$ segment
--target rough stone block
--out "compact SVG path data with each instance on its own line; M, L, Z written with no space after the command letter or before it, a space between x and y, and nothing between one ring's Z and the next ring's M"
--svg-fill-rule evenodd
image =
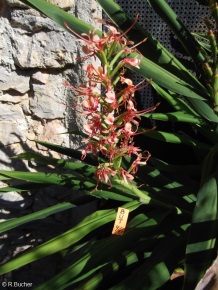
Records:
M30 77L23 75L19 75L15 72L8 72L3 66L1 67L0 65L0 89L1 91L5 91L14 90L23 94L30 90L29 83Z
M11 38L11 35L13 35L13 30L10 25L8 20L9 19L1 17L3 18L0 18L0 67L3 66L6 71L15 70L15 68L13 58L13 50ZM0 78L2 77L2 73L0 73Z
M60 76L56 75L49 75L49 79L48 79L47 83L43 84L33 83L32 87L34 92L32 97L30 100L30 109L34 115L41 119L64 119L64 114L66 110L66 106L63 104L65 101L64 95L66 89L64 85L63 80Z
M62 9L67 10L71 8L75 5L75 1L73 0L48 0L49 3L50 1L50 3L59 7Z
M26 136L25 136L27 131L27 127L22 130L19 127L16 121L9 121L3 120L5 121L0 121L0 145L2 146L6 146L15 143L22 142L26 140Z
M44 29L54 31L63 31L63 29L58 25L48 18L44 16L39 12L34 9L22 10L18 9L14 9L9 13L11 14L11 18L10 22L11 24L14 28L15 29L19 28L25 31L33 33L34 32L40 31Z
M47 32L40 31L40 32L33 35L32 37L22 33L20 30L16 30L14 37L14 50L13 52L15 64L21 68L63 68L75 62L75 56L76 48L75 44L69 42L64 32L57 35L57 33L53 31Z
M16 7L29 8L29 6L18 0L7 0L5 1L9 4L8 5L12 7Z

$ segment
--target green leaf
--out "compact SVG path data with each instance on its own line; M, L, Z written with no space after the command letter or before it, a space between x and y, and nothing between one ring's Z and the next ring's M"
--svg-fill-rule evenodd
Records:
M186 253L185 270L186 274L185 277L184 290L195 289L197 284L211 264L213 259L216 257L216 241L218 233L218 226L217 222L218 216L218 201L217 197L218 193L218 171L217 171L207 179L203 184L198 192L196 205L193 214L188 243L186 249Z
M12 186L8 186L2 187L0 189L0 194L3 194L5 192L9 192L14 191L19 192L28 191L32 190L33 191L49 187L52 185L49 183L42 183L26 182L28 183L23 183ZM8 179L11 180L11 178Z
M116 216L116 209L112 209L106 210L97 211L86 218L72 229L66 232L27 252L0 266L0 274L4 274L37 260L60 251L74 244L81 239L94 230L114 220ZM134 210L140 206L140 203L138 201L134 201L121 206L130 210L130 212Z
M211 150L206 157L203 162L202 171L201 182L202 186L206 179L217 170L218 160L218 142Z
M189 114L196 115L194 116L199 116L196 111L192 109L188 103L183 100L180 96L172 92L167 91L152 81L151 84L152 86L157 92L159 94L177 111L183 111Z
M122 201L129 201L138 199L137 195L133 194L132 186L128 189L123 190L123 187L117 184L113 184L113 189L108 188L108 185L104 184L99 185L99 189L96 188L96 180L87 177L71 174L67 174L59 173L61 174L52 173L34 172L8 171L0 170L0 175L6 176L12 179L24 180L30 182L30 183L18 185L11 187L4 187L0 189L0 191L5 192L14 190L21 191L30 189L41 188L54 185L64 186L69 187L75 190L83 190L86 194L98 197L105 199L110 199ZM34 183L36 184L34 188Z
M197 131L208 140L211 144L216 145L218 142L218 133L215 129L214 131L210 126L202 126L196 125Z
M205 72L202 67L202 63L207 61L207 59L205 55L207 53L203 52L201 47L196 40L189 30L184 25L181 20L164 0L147 0L152 7L176 35L178 39L189 54L192 58L195 64L195 65L201 74L201 75L205 76L205 80L206 79Z
M62 271L52 279L41 285L36 289L39 290L47 289L48 286L54 289L60 289L60 287L68 286L73 284L86 278L98 270L99 274L95 278L95 284L101 282L107 272L110 278L113 271L117 272L123 268L139 260L137 256L140 252L142 256L144 251L149 251L149 243L152 238L152 245L155 245L159 241L158 237L156 241L151 237L155 234L157 226L163 222L170 212L166 212L157 210L151 210L148 214L144 213L139 214L129 222L123 236L115 236L113 235L98 241L91 243L86 252L78 257L68 268ZM84 289L92 289L90 284L94 283L91 278L91 281L86 283L83 285ZM144 238L143 242L139 240ZM145 235L148 237L144 240ZM124 259L126 256L126 262Z
M69 209L74 207L76 206L70 203L66 202L64 203L58 204L39 211L34 213L30 214L17 218L10 219L6 221L0 223L0 233L10 230L26 223L41 219L45 218L53 214Z
M103 284L103 288L98 288L101 289L105 289L108 285L108 281L108 280L110 276L112 280L109 281L109 282L113 281L113 277L119 276L120 272L123 276L124 271L129 268L127 267L133 266L142 260L142 256L145 260L151 254L149 251L149 246L147 242L148 241L144 241L144 245L138 244L140 243L136 243L132 252L123 252L121 258L120 255L119 255L114 262L109 263L101 268L94 276L83 284L78 286L77 288L78 290L82 290L87 289L92 290L99 289L96 287L102 287L102 283ZM154 239L156 240L153 240L153 246L158 240L159 239ZM73 283L69 283L65 286L69 286ZM144 252L142 251L143 246L144 246ZM107 279L107 282L103 281ZM38 289L36 290L40 290L42 289Z
M35 152L25 152L13 157L13 158L31 161L42 164L49 165L57 166L65 169L70 170L81 172L83 173L83 175L87 176L95 172L95 166L84 164L84 162L74 161L70 161L66 159L59 159L46 156L40 154Z
M192 216L193 207L196 201L196 195L198 188L198 183L196 187L195 182L185 182L186 178L182 181L172 180L172 176L168 177L159 170L157 166L153 167L147 164L144 168L140 167L136 175L138 179L144 183L148 184L150 186L154 189L156 193L155 192L154 196L151 190L149 195L152 200L158 199L166 204L173 206L178 206L182 212L187 214L187 216ZM142 189L143 191L143 186Z
M152 79L154 82L163 87L169 90L190 98L190 100L195 99L199 100L197 101L203 100L208 97L207 92L205 94L205 90L200 91L187 82L173 74L169 71L163 68L157 64L148 59L144 57L142 57L139 70L138 68L128 66L128 68L141 75L148 79ZM137 55L135 52L134 54L130 54L129 57L136 57Z
M139 74L140 74L146 78L152 79L156 83L161 86L169 90L177 93L183 96L188 97L188 101L189 101L193 109L199 114L206 119L212 122L218 122L218 116L211 107L210 103L201 99L204 95L203 91L197 93L194 87L192 87L187 83L173 75L170 72L158 67L158 65L143 57L140 64L140 69L133 67L128 67L130 69ZM129 56L136 57L136 53ZM208 96L205 97L208 98Z
M180 111L180 112L161 113L147 113L141 116L156 120L165 121L177 122L181 122L195 124L204 124L204 123L203 119L199 118L199 117L188 114L185 112Z
M163 71L168 72L173 75L184 81L188 84L191 84L191 87L200 88L207 94L205 88L182 64L178 59L174 56L160 43L145 29L139 24L137 23L132 27L134 22L121 8L115 1L111 0L103 1L105 0L97 0L105 12L122 31L126 31L127 29L131 27L131 30L127 32L128 38L135 42L135 44L139 43L146 38L146 41L141 44L137 48L143 56L164 69ZM152 78L154 80L153 75Z
M70 157L73 158L81 160L82 155L81 151L66 147L58 145L53 144L51 143L38 140L35 140L35 142L49 149L62 154ZM82 161L85 163L92 165L98 165L98 164L97 160L92 157L91 155L87 154L86 158Z
M190 214L189 209L186 208L187 204L182 203L180 197L180 203L177 204L172 202L172 199L169 203L169 197L168 201L165 194L165 199L161 200L159 195L157 194L152 194L152 191L145 190L143 186L140 190L135 186L130 185L125 182L126 181L120 180L114 180L114 182L115 182L122 185L125 189L130 190L132 189L132 191L139 199L143 204L148 204L151 206L167 210L170 210L175 213L179 215L182 213L188 216L190 216ZM155 193L156 189L157 188L153 188ZM145 181L145 180L146 179L142 180Z
M185 144L195 148L197 148L208 151L211 149L211 146L207 144L203 143L188 136L177 133L172 133L154 130L151 130L144 133L144 136L148 137L153 138L160 141L178 144ZM139 129L142 131L143 131L143 129Z
M210 99L210 92L192 75L188 71L179 61L145 30L140 25L136 24L127 34L129 38L137 43L147 37L147 41L140 46L137 47L144 57L143 57L140 65L140 69L133 67L127 67L130 69L148 79L152 79L156 83L164 88L182 95L189 98L189 100L194 110L207 120L218 123L218 117L212 108L212 104L202 101L204 99ZM112 20L124 31L131 27L134 21L121 9L119 5L112 0L99 0L97 1ZM189 36L193 39L193 35ZM131 57L137 56L133 54Z
M170 164L156 158L150 157L149 161L153 166L158 168L160 171L164 172L168 172L172 173L189 175L193 176L197 176L199 177L201 175L202 167L201 165L196 165L192 164L186 165L178 165Z
M174 229L171 233L167 234L161 243L157 245L157 249L154 249L150 257L140 266L131 273L122 281L109 289L113 290L117 289L121 290L130 289L141 289L152 290L157 289L169 280L170 276L173 271L179 264L184 255L185 247L187 239L187 229L183 230L178 230ZM183 227L187 228L187 225Z
M15 179L17 179L29 181L37 183L44 183L48 184L48 183L57 185L61 185L66 184L64 185L70 184L68 185L73 184L73 177L75 177L71 174L59 174L61 175L54 173L34 172L16 171L12 171L0 170L0 175L6 176Z

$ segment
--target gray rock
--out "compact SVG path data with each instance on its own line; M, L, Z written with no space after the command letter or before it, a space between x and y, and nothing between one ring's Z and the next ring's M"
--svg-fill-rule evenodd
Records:
M75 2L74 0L47 0L47 2L51 2L50 3L59 7L62 9L66 10L72 8L70 7L74 6ZM6 0L9 6L14 7L30 8L29 7L29 6L25 4L18 0Z
M32 80L37 83L37 82L43 84L44 84L48 83L49 79L49 74L47 73L41 72L40 71L36 72L36 73L32 75Z
M43 17L43 15L37 11L33 9L23 10L13 9L11 12L11 24L16 30L16 28L20 28L31 33L43 30L43 29L59 31L62 31L62 28L47 17Z
M5 71L10 71L15 69L13 58L13 49L12 45L11 36L13 35L13 31L7 18L2 17L1 19L0 17L0 66L3 66ZM0 74L0 80L1 78L1 72Z
M33 92L34 90L33 96L30 100L30 109L35 116L42 119L63 119L65 111L66 111L66 107L63 103L65 102L65 97L64 97L66 89L64 85L64 80L57 75L49 75L47 83L43 84L33 83Z
M75 43L70 42L66 37L66 33L62 32L58 34L54 31L45 32L41 31L33 35L32 37L26 34L24 34L22 30L16 28L14 35L14 49L13 53L15 64L21 68L63 68L75 62L75 53L77 49Z
M8 104L1 104L0 109L0 120L15 121L20 121L21 119L25 119L23 112L21 108L18 104L16 104L12 106Z
M9 4L8 5L12 7L16 7L29 8L29 6L18 0L7 0L5 1Z
M26 140L27 132L27 123L21 107L17 104L16 104L12 106L8 104L4 103L6 104L1 104L0 109L0 137L1 145L7 145L19 142L22 142Z
M30 89L29 82L30 78L28 76L22 75L18 75L15 71L9 72L2 66L0 66L0 90L3 91L14 90L22 94L26 93Z
M21 195L16 192L7 192L3 194L0 194L0 201L2 206L4 206L4 208L18 209L25 208L29 205L28 199L24 199Z
M13 94L14 95L10 94L7 93L5 94L2 92L4 91L0 91L0 101L13 103L17 104L15 103L20 103L22 99L23 98L19 95Z
M95 17L101 18L102 14L101 15L101 10L99 6L100 5L96 5L96 1L92 0L86 0L86 2L85 6L83 1L77 1L77 17L91 24L96 27L99 26L94 20L94 16Z
M207 270L204 276L199 282L196 287L195 290L217 290L218 288L218 257L217 257L210 268Z
M48 0L48 2L50 2L52 4L57 6L62 9L67 10L71 8L75 5L75 0Z
M25 141L26 139L27 126L24 121L22 121L21 125L14 121L9 121L3 120L5 121L0 121L0 134L1 146L4 145L4 146L9 145L11 144Z

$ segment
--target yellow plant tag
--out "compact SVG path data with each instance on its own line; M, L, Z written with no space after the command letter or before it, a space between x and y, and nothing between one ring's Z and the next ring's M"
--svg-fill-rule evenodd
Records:
M127 209L119 207L118 210L116 217L116 218L113 229L112 234L119 235L123 235L124 231L126 227L128 217L129 213L129 209Z

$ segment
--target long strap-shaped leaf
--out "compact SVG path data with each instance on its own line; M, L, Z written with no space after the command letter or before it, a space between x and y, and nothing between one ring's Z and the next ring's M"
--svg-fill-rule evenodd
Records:
M146 42L138 46L137 48L142 54L142 55L174 75L190 84L194 87L201 87L206 93L205 89L199 82L182 64L177 58L173 55L159 42L144 28L140 24L136 23L127 34L128 38L135 42L136 44L140 42L146 38ZM106 0L108 1L101 0L97 0L105 12L113 21L118 27L124 31L133 25L133 21L122 9L119 5L112 0ZM143 11L139 12L143 14Z
M204 123L202 119L196 116L194 116L190 114L182 112L170 112L168 113L149 113L142 115L144 117L151 118L154 120L166 121L177 122L182 122L194 124L202 124Z
M20 187L19 184L12 187L3 187L0 191L5 192L13 190L19 191L31 189L34 189L33 184L36 184L35 188L44 187L55 185L64 186L71 188L75 190L83 190L83 192L89 195L95 189L96 185L96 179L91 179L87 177L82 177L77 175L71 174L59 174L53 173L35 172L7 171L1 170L0 175L10 177L11 179L15 179L27 181L27 186L30 182L30 186L25 187L22 183ZM138 196L134 192L130 186L129 190L127 187L124 192L122 186L114 184L113 190L108 189L108 185L102 184L99 189L93 192L92 195L97 197L113 199L123 201L129 201L134 199L138 199ZM145 194L142 194L143 198L149 201L151 198L147 198Z
M146 213L137 215L133 220L129 222L127 227L123 236L110 236L101 240L94 241L89 247L89 251L85 252L80 251L80 253L68 268L63 270L50 280L38 287L37 290L47 289L49 287L53 289L63 289L60 287L69 282L81 281L92 273L97 271L99 267L103 267L103 273L104 271L104 263L111 263L112 260L116 260L116 264L119 256L119 268L121 269L127 265L120 265L120 262L125 261L123 258L126 252L134 245L135 257L138 250L143 251L143 249L148 251L148 241L150 237L153 241L154 246L155 243L152 237L156 232L157 227L170 213L170 211L162 212L155 210L146 215ZM149 237L144 242L144 247L138 247L137 242L146 236ZM158 242L159 238L155 241ZM89 286L87 289L91 289ZM110 266L110 270L112 270Z
M218 143L216 143L216 145L211 149L209 153L204 160L202 168L201 184L203 185L203 184L211 174L215 171L216 171L218 162Z
M186 273L185 278L184 290L194 289L197 284L211 264L216 255L216 251L215 247L218 231L218 221L217 223L218 215L218 170L213 175L208 178L200 189L198 193L197 199L196 206L194 210L190 231L188 244L186 250L186 265L185 269Z
M0 223L0 233L4 232L17 227L26 223L41 219L46 218L46 217L56 213L59 212L75 207L75 205L67 202L63 203L61 203L54 206L52 206L42 210L17 218L10 219L6 221Z
M181 97L174 92L165 90L161 87L152 81L151 84L152 86L157 92L162 97L177 111L182 111L192 115L200 117L199 116L199 115L196 111L192 109L188 103L182 99L181 98Z
M81 151L55 144L43 141L37 140L33 140L37 143L49 149L62 154L66 156L68 156L77 159L81 160L82 153L81 152ZM89 154L88 153L83 163L85 163L93 165L99 165L95 157L95 159Z
M145 43L138 47L143 56L140 66L140 70L134 67L128 67L132 70L146 78L152 78L155 83L171 91L175 92L184 96L189 97L189 100L195 110L206 119L213 122L218 122L218 116L207 102L199 101L203 98L208 99L209 93L206 89L177 59L146 31L142 29L142 27L136 24L135 29L127 33L131 40L135 41L142 40L147 37L147 44ZM133 21L131 21L129 16L124 13L120 6L116 4L113 0L97 0L108 16L123 30L125 30L130 27Z
M153 138L160 141L178 144L185 144L195 148L199 148L199 149L207 151L211 149L211 146L205 143L201 142L183 134L177 133L171 133L162 131L152 130L150 131L145 133L144 136L147 137ZM140 129L141 131L143 130L141 129Z
M67 248L75 243L80 240L89 233L94 230L101 226L106 224L114 220L116 216L116 209L112 209L108 210L104 210L98 211L92 214L86 218L76 226L72 229L37 247L20 256L15 258L4 264L0 266L0 274L4 274L13 270L21 267L32 262L50 255ZM130 210L130 212L140 206L140 204L138 201L134 201L123 205L123 207Z
M187 238L187 229L180 234L177 231L177 235L171 233L167 235L163 241L152 253L148 260L134 271L127 277L122 281L109 289L112 290L124 290L128 289L145 290L151 290L158 289L165 283L169 280L170 276L173 271L178 265L183 256L185 250L185 246Z
M200 73L206 77L205 74L204 70L202 68L202 62L206 62L206 58L204 54L201 47L196 40L189 30L188 30L179 18L167 3L163 0L147 0L152 7L158 14L167 24L170 28L176 35L183 46L192 58L196 66Z

